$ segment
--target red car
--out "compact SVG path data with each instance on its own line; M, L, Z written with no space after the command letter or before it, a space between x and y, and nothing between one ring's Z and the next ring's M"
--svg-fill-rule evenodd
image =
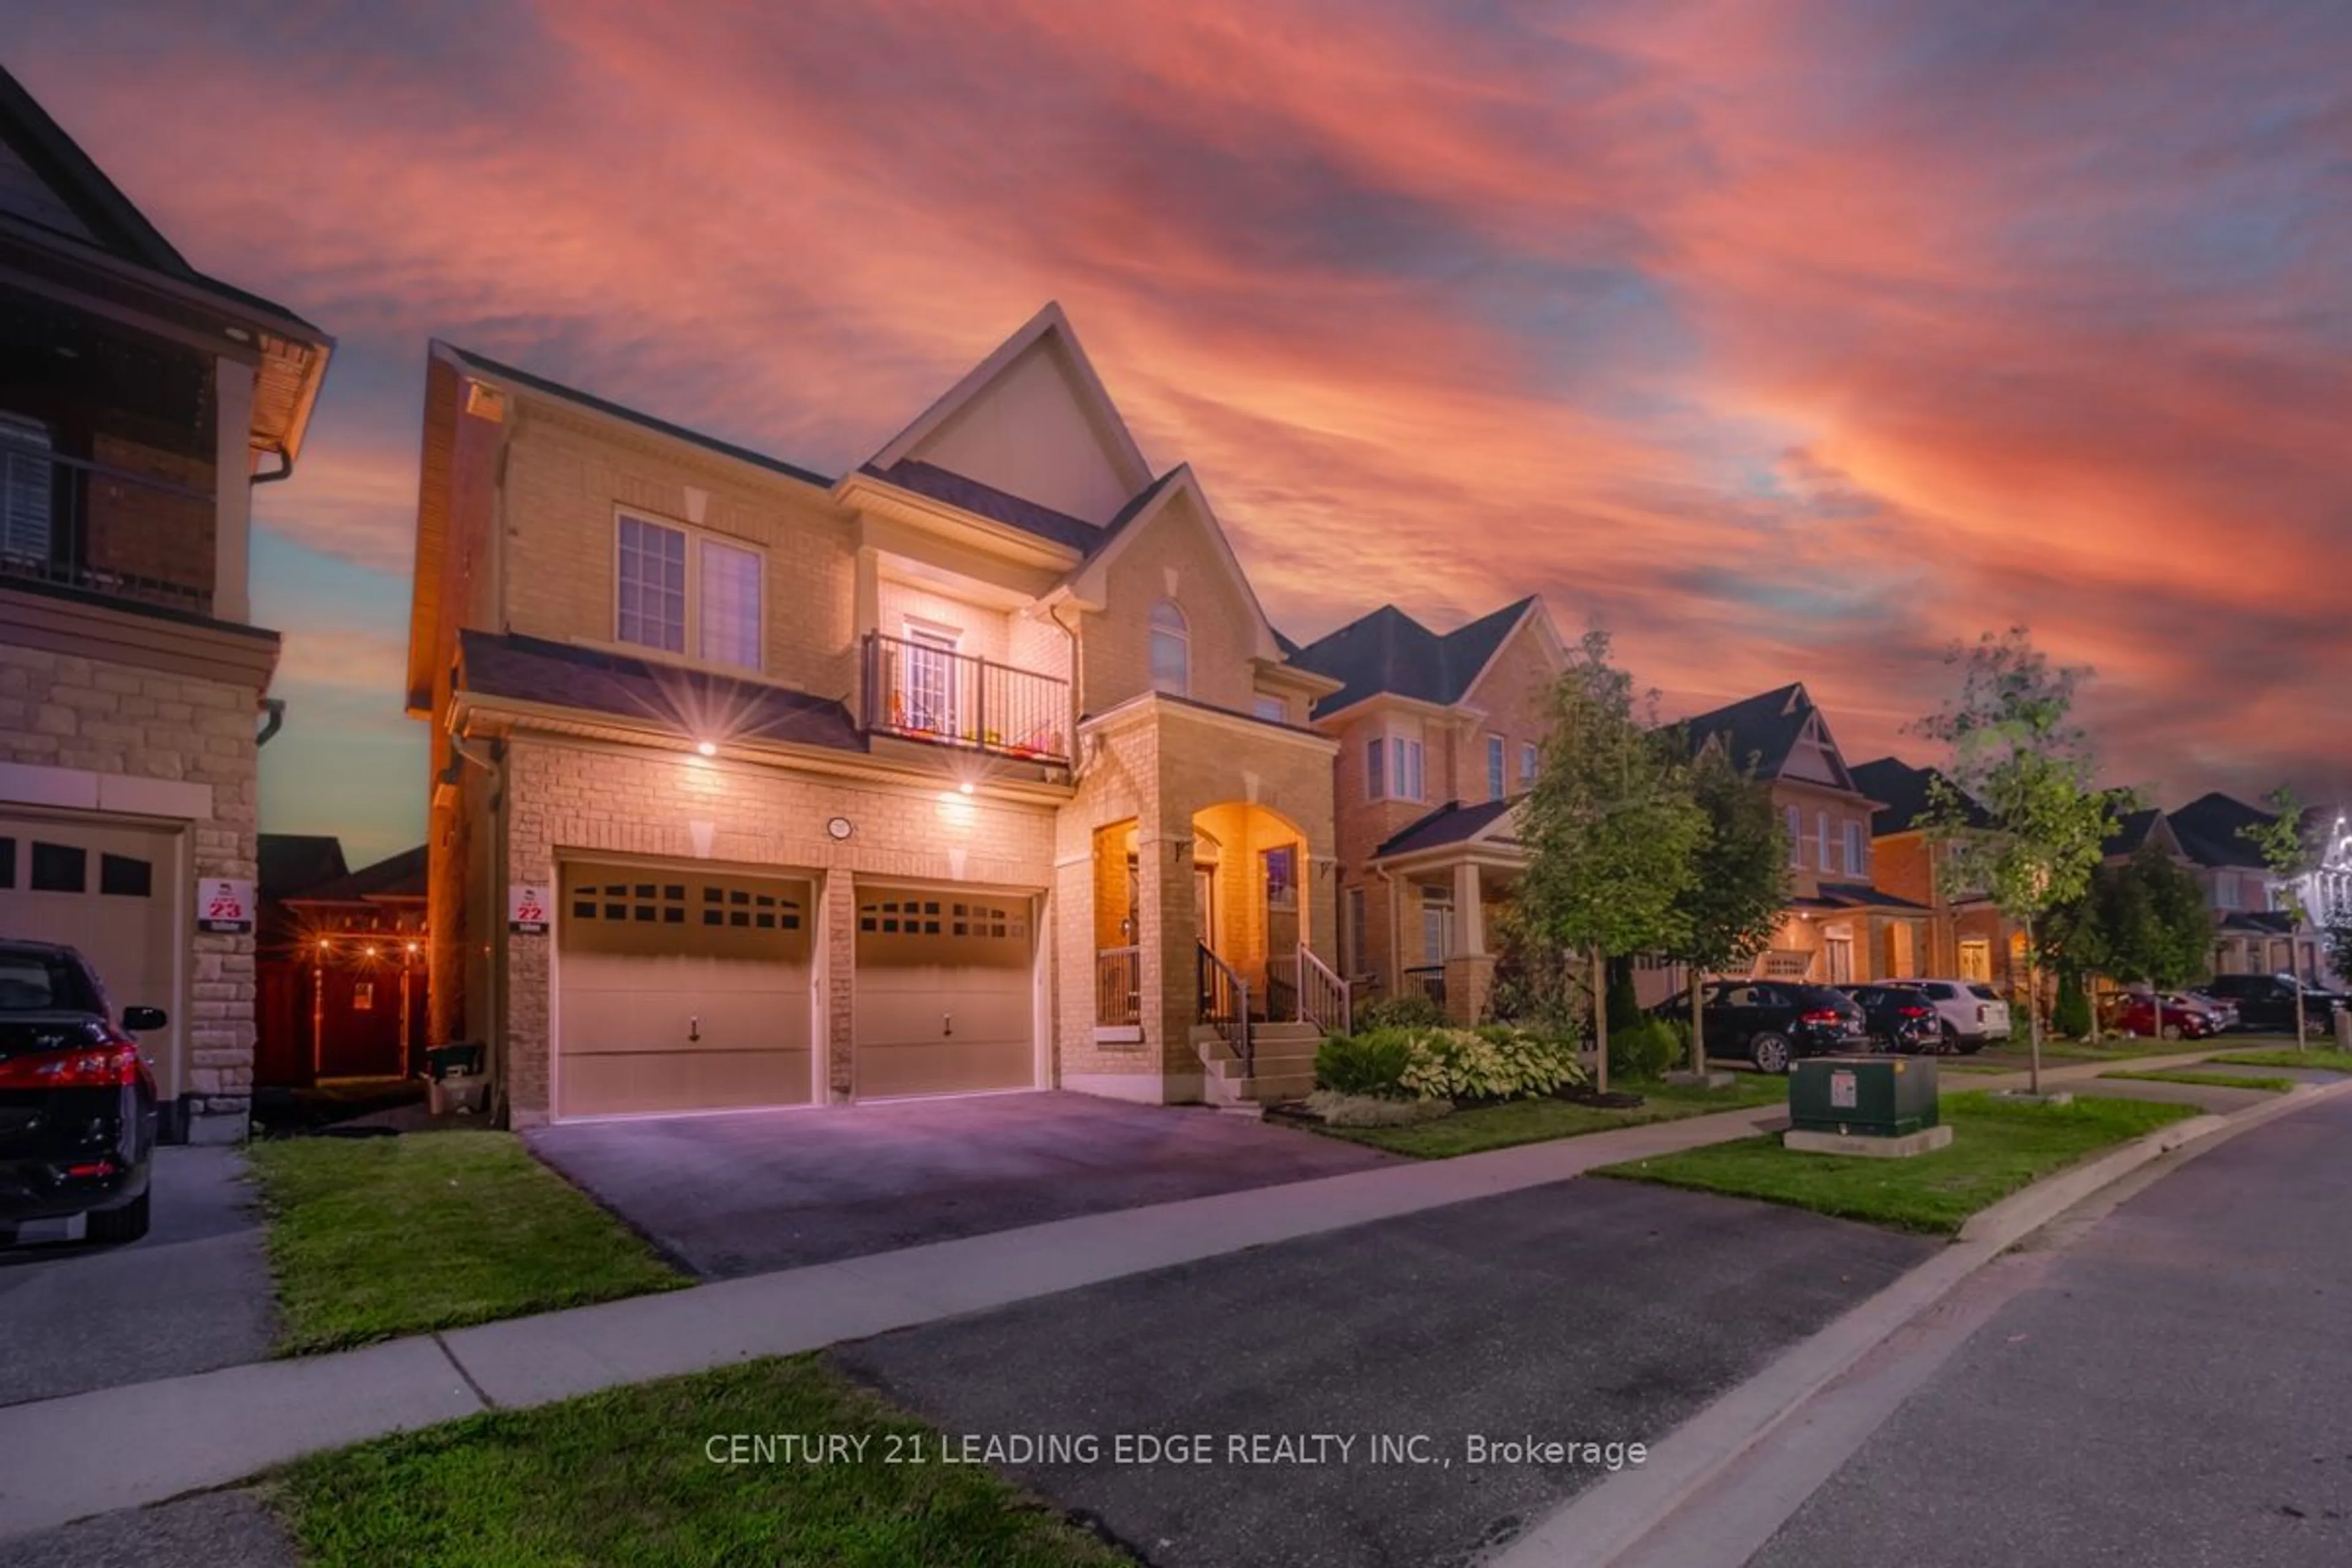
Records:
M2162 999L2161 1027L2159 1031L2154 998L2141 994L2127 996L2115 1013L2112 1026L2128 1036L2139 1037L2160 1037L2167 1039L2204 1039L2221 1033L2221 1021L2211 1011L2178 994L2166 994Z

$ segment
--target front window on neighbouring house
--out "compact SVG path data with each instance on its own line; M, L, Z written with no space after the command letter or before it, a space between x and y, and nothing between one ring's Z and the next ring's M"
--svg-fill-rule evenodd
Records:
M763 559L759 551L633 515L621 514L617 528L615 638L621 642L738 668L755 669L761 668L763 619Z
M1861 826L1858 823L1849 821L1844 826L1844 844L1845 869L1848 874L1858 876L1865 874L1864 837Z
M1487 738L1487 751L1486 761L1489 799L1499 800L1505 796L1507 745L1504 736L1490 734Z
M1375 738L1366 744L1366 796L1368 800L1377 801L1386 798L1386 741Z
M1829 816L1826 811L1817 811L1815 825L1816 852L1816 865L1819 870L1827 873L1832 868Z
M1791 805L1786 808L1785 819L1786 834L1789 843L1789 864L1793 868L1801 868L1804 863L1803 849L1804 842L1801 809Z
M1164 599L1154 604L1150 616L1150 661L1152 687L1159 691L1182 696L1189 694L1189 626L1183 613L1173 601Z
M1289 717L1286 700L1281 697L1260 693L1254 698L1253 712L1257 719L1285 724Z
M2235 873L2220 873L2215 878L2215 905L2220 909L2232 910L2242 908L2239 878Z
M1539 765L1539 748L1535 742L1522 742L1520 747L1519 781L1522 790L1532 786L1537 777Z
M1454 904L1450 890L1425 887L1422 889L1423 961L1424 965L1442 965L1450 947Z
M1367 742L1367 799L1416 802L1423 801L1423 742L1395 735Z
M1990 981L1991 977L1990 943L1984 938L1960 940L1958 945L1959 978L1969 981Z

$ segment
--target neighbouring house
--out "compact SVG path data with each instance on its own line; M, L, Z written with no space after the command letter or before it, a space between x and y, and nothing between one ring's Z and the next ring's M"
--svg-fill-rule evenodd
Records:
M305 1088L323 1078L411 1077L421 1069L427 1007L425 961L426 850L422 846L351 871L335 837L262 834L256 1081L263 1088Z
M1932 840L1926 826L1937 770L1914 766L1890 755L1855 765L1851 772L1855 786L1879 803L1871 823L1874 885L1931 911L1918 941L1907 955L1907 967L1890 967L1877 977L1931 976L1986 982L2011 994L2026 981L2025 940L2021 930L1981 893L1948 892L1942 882L1946 848ZM1980 809L1971 818L1983 820Z
M1541 742L1550 727L1550 694L1566 666L1566 649L1542 601L1530 596L1441 635L1388 605L1297 650L1292 661L1335 684L1314 706L1313 726L1339 743L1334 776L1340 966L1361 994L1389 994L1418 987L1464 1023L1480 1017L1494 981L1500 910L1513 897L1529 854L1517 837L1516 806L1535 777Z
M2298 925L2285 906L2285 886L2269 869L2257 845L2242 836L2244 829L2273 821L2273 815L2221 792L2212 792L2168 813L2168 824L2205 891L2217 925L2213 964L2216 973L2294 973L2315 982L2322 976L2323 957L2316 930ZM2308 878L2304 890L2309 913L2324 922L2323 908L2339 908L2351 881L2342 834L2337 833L2331 849L2334 868Z
M255 910L257 749L282 717L266 700L278 652L278 634L249 624L248 541L252 487L290 476L330 359L331 339L282 307L202 274L184 259L11 76L0 70L0 933L71 942L90 956L117 1004L163 1007L169 1027L142 1036L158 1082L166 1140L234 1141L247 1130L255 1038Z
M1895 891L1881 879L1875 856L1874 818L1886 804L1861 784L1844 760L1825 720L1801 683L1791 683L1681 721L1694 749L1715 746L1769 785L1775 808L1780 811L1789 845L1791 898L1778 931L1753 968L1754 974L1836 984L1924 974L1932 952L1933 900ZM1660 1000L1674 978L1654 969L1636 976L1645 1005Z
M1293 660L1268 624L1202 485L1187 466L1149 466L1058 307L1048 306L863 464L832 476L742 448L443 342L429 351L407 707L432 728L427 940L431 1040L489 1040L499 1093L514 1121L1056 1087L1149 1102L1303 1092L1319 1029L1346 1016L1337 963L1331 740L1308 717L1341 683Z

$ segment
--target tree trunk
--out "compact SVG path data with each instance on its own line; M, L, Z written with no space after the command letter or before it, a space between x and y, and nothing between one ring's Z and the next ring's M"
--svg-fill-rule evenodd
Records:
M1693 1041L1691 1050L1691 1069L1704 1083L1708 1066L1703 1037L1703 989L1697 967L1694 965L1691 972L1690 990L1691 997L1691 1020Z
M2303 989L2304 980L2298 969L2294 974L2294 984L2296 1047L2298 1051L2306 1049L2306 1028L2305 997ZM2291 944L2291 963L2295 955Z
M1599 946L1594 946L1591 952L1592 1014L1596 1044L1596 1062L1595 1085L1596 1092L1605 1094L1608 1090L1608 1037L1605 960Z
M2027 940L2028 982L2026 999L2029 1020L2030 1054L2030 1093L2038 1098L2042 1092L2042 1032L2039 1014L2038 963L2038 948L2032 921L2029 919L2024 923Z

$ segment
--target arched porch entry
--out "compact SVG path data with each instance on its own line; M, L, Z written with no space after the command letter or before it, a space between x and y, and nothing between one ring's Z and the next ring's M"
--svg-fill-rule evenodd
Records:
M1299 952L1323 934L1311 929L1311 863L1307 836L1296 823L1266 806L1246 802L1223 802L1193 813L1188 858L1193 935L1220 963L1248 984L1254 1016L1286 1021L1297 1017Z

